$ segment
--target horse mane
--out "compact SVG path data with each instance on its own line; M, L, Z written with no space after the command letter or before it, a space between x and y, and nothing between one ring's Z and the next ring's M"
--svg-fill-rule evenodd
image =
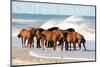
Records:
M46 30L49 31L58 30L60 28L58 27L53 27Z
M75 32L75 29L73 28L69 28L63 31L66 31L71 32Z
M41 32L46 30L42 28L41 28L40 28L35 29Z

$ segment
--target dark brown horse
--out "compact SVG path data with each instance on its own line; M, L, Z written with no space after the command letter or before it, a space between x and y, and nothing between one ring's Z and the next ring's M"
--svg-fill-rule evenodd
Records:
M84 49L85 50L86 50L85 43L86 40L85 40L84 36L76 32L66 32L65 34L64 32L64 36L65 46L65 50L68 50L69 45L67 44L70 44L70 51L71 49L71 43L73 43L74 50L76 50L76 44L77 42L80 50L81 48L81 43L83 43Z
M44 31L41 33L42 38L41 42L42 40L42 45L44 50L44 40L48 41L50 44L51 45L53 45L53 49L56 50L56 47L57 43L56 45L57 41L58 41L62 42L63 45L63 36L62 30L47 31L48 30ZM61 49L62 49L62 48L61 47Z
M33 37L34 39L35 28L30 28L32 29L22 29L18 35L19 39L20 37L22 41L22 47L30 47L30 48L35 45L32 45L32 41L33 43L34 41ZM27 41L28 41L26 46L25 44L27 39Z
M41 28L37 28L35 32L35 34L37 41L37 48L41 47L40 46L40 42L41 36L41 32L45 31L45 30Z

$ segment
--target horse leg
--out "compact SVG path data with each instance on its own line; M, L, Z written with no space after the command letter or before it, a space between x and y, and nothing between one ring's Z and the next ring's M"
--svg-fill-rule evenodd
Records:
M26 37L24 40L24 47L28 46L26 44Z
M45 40L45 46L48 47L47 42L47 40Z
M44 38L41 38L41 45L43 46L41 46L43 49L44 51Z
M38 39L37 42L37 48L40 48L40 39Z
M28 39L27 46L25 47L29 48L30 46L30 39Z
M49 49L50 48L53 47L53 43L52 45L49 41L48 44Z
M32 42L34 40L30 39L29 44L31 49L33 47Z
M65 42L65 50L68 50L69 46L68 47L68 42Z
M52 43L54 44L54 50L56 50L56 42Z
M31 47L34 47L34 39L32 39L31 42L32 46L31 44ZM32 43L33 43L33 44L32 45Z
M47 42L48 48L50 48L51 47L50 42Z
M64 40L62 38L59 43L60 43L61 47L61 50L63 50Z
M38 37L36 35L37 45L36 43L36 48L38 48Z
M23 39L24 38L21 38L22 42L22 48L24 48Z
M76 49L76 43L73 43L73 47L75 51Z
M38 47L39 39L37 37L37 49Z
M86 52L86 48L84 42L83 45L84 49Z
M41 47L40 44L40 39L39 37L38 45L39 49Z
M63 50L63 48L64 42L62 40L61 45L61 50Z
M50 46L50 42L46 40L45 41L45 46L49 48Z
M37 38L37 48L41 47L40 46L40 40L41 39Z
M81 49L81 43L80 42L78 43L79 49L80 51Z
M69 44L70 46L70 52L71 50L71 43Z
M33 46L34 48L34 38L33 36L30 40L31 49Z

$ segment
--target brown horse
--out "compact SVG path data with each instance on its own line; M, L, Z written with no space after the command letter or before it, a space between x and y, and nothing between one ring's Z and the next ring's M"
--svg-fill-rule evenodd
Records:
M47 30L47 31L51 31L51 32L55 30L58 30L60 28L58 27L52 27L48 29ZM46 39L45 42L46 40L45 45L48 47L53 47L52 43L51 45Z
M49 31L58 30L60 28L58 27L52 27L46 30Z
M64 30L63 29L63 33L70 32L75 32L75 29L73 28L69 28ZM60 43L57 45L61 45L61 41Z
M60 30L55 30L53 31L54 35L53 35L54 47L55 48L57 44L57 40L61 45L61 50L63 50L64 41L63 38L64 38L63 34L63 30L62 30L58 29Z
M41 43L42 41L43 50L44 48L44 40L48 41L50 44L51 45L53 45L53 49L56 50L56 47L57 43L56 45L57 41L58 41L62 42L63 45L63 35L63 34L61 30L48 31L46 30L47 31L43 31L41 34L42 38ZM61 49L62 49L62 48L61 47Z
M68 46L69 48L68 44L70 44L70 51L71 49L71 43L73 43L74 50L76 50L76 44L77 42L80 50L81 48L81 43L83 43L84 49L85 50L86 50L85 43L86 40L85 40L84 36L76 32L67 32L65 33L64 34L65 47L65 50L68 50Z
M34 39L35 28L30 28L32 29L22 29L18 35L19 39L20 37L22 41L22 47L30 47L30 48L35 45L32 45L32 41L33 43L34 41L33 37ZM28 41L26 46L25 44L27 39L27 41Z
M63 31L66 32L68 31L71 32L75 32L75 29L73 28L69 28L65 30Z
M85 43L86 41L83 35L76 32L76 35L77 39L76 43L78 43L79 47L80 50L81 48L81 44L82 42L85 52L86 50Z

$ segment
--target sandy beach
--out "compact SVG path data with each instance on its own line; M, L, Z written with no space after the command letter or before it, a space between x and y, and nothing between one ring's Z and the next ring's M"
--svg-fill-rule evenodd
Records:
M13 41L12 42L12 55L11 53L12 57L12 65L24 65L39 64L45 64L49 63L47 64L52 63L62 63L66 62L67 63L72 62L87 61L95 61L95 41L87 41L86 44L87 51L84 51L83 46L82 49L81 51L65 51L64 49L63 53L58 45L57 48L57 49L55 52L52 48L48 51L44 51L40 48L39 50L39 48L37 49L35 45L35 47L30 49L31 48L21 48L21 43L20 39L19 39L16 37L12 37ZM35 43L33 44L36 44L36 40Z
M13 49L12 50L12 65L23 65L36 64L40 64L53 63L59 63L70 62L74 62L79 60L65 59L67 60L63 59L57 59L45 58L33 56L29 55L29 52L33 50L32 49L24 48L15 48Z

